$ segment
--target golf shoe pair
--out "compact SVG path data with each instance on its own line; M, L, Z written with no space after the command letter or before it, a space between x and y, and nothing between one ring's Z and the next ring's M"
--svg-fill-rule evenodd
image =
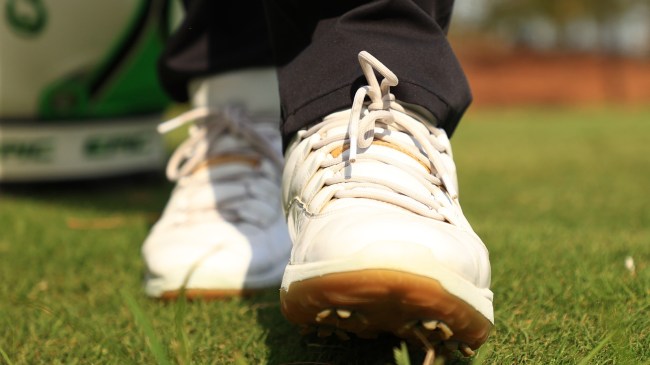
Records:
M182 296L211 298L233 295L281 285L281 310L288 320L303 327L316 329L320 335L349 332L365 338L388 332L407 339L423 339L450 345L468 354L485 342L494 323L488 251L463 215L459 203L457 178L450 144L445 132L428 117L396 100L390 89L399 79L368 52L359 53L359 62L369 85L359 88L350 108L326 116L320 122L295 134L283 154L281 137L278 131L277 87L273 70L251 70L197 81L192 90L194 109L161 125L162 133L189 123L189 138L176 149L169 162L167 176L177 184L164 212L142 246L147 272L145 287L148 296L163 298Z

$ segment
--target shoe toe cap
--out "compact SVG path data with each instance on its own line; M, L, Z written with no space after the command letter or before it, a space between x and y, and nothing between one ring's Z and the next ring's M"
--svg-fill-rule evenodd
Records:
M488 288L490 283L490 266L488 252L478 235L447 223L409 213L397 207L378 208L373 206L370 213L358 208L350 208L342 210L338 213L329 213L326 219L314 219L303 233L311 238L299 237L298 242L305 242L295 249L292 261L305 263L335 260L361 253L373 252L374 257L385 257L386 262L400 262L407 266L415 262L430 262L430 265L441 265L454 272L478 287Z
M146 286L147 292L154 297L165 291L178 290L182 287L208 289L241 289L248 286L268 286L279 282L282 268L286 262L289 248L288 238L283 238L280 229L272 232L260 230L253 227L239 227L221 222L205 222L200 224L158 227L154 229L143 245L142 252L147 271Z

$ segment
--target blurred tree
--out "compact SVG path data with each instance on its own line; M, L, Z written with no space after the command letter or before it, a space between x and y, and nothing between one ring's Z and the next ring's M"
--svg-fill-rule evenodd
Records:
M489 8L485 23L488 28L496 29L502 32L507 32L516 40L521 39L522 34L530 31L529 27L533 21L546 21L553 27L555 36L555 46L566 48L569 44L569 25L573 22L581 20L591 20L596 23L598 30L598 45L604 51L610 51L616 47L612 42L613 25L620 17L622 13L636 2L648 0L494 0Z
M648 0L493 0L487 11L484 25L501 33L507 33L507 37L518 43L524 43L529 46L550 46L562 49L568 49L576 43L571 41L575 28L570 25L580 22L592 22L595 26L596 50L603 54L602 63L602 76L604 92L608 100L615 101L624 99L626 89L619 56L623 50L617 32L623 21L623 15L638 5L647 4ZM552 40L545 39L542 30L550 28Z

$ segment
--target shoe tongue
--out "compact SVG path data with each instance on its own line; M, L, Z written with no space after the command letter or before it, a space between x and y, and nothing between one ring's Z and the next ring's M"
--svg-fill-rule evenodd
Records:
M430 166L416 156L417 152L404 147L402 147L393 143L386 142L379 140L374 140L369 150L370 152L375 151L381 155L384 155L398 160L403 164L417 169L427 173L431 173L431 169Z
M407 134L399 131L376 127L374 136L390 134L391 138L400 144L384 141L376 138L367 149L360 149L357 153L357 161L351 164L346 173L353 177L362 177L366 180L378 180L387 181L394 185L401 186L406 191L412 191L421 194L429 194L428 190L414 175L414 170L423 174L431 174L430 167L415 156L419 153L419 145ZM337 148L331 152L333 158L343 154L346 161L348 157L349 147L346 143L344 147ZM342 126L329 130L330 135L344 134L348 127ZM364 158L364 156L377 156L382 159ZM380 160L392 161L392 163L383 162Z
M219 136L215 141L208 141L209 145L208 153L207 154L209 158L222 155L244 154L255 153L249 142L238 136L227 134Z
M344 171L352 182L346 189L363 191L367 193L375 191L381 193L393 190L405 199L411 198L414 203L419 201L415 196L430 196L431 192L427 188L416 176L420 173L425 174L430 172L418 160L397 145L376 140L369 148L359 151L356 161L348 166ZM324 189L309 203L314 207L323 207L319 209L338 209L349 205L348 199L339 199L331 200L330 189ZM348 152L346 148L342 152L346 160ZM371 182L373 183L357 183L357 181Z
M414 156L412 152L395 144L376 140L366 149L359 154L357 162L353 163L349 171L352 177L359 176L366 178L371 178L380 179L391 183L402 188L404 192L416 192L420 194L429 194L429 191L415 175L417 171L423 174L430 174L430 169L426 167ZM363 154L380 156L384 162L373 159L367 159L363 158ZM389 164L384 161L391 161Z

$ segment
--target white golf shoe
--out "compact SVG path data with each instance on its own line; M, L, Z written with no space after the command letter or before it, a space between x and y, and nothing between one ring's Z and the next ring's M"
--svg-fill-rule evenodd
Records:
M458 199L456 173L448 138L444 131L430 124L429 119L396 101L388 88L397 84L395 75L367 52L362 52L358 57L369 85L358 90L351 109L329 115L320 123L306 130L300 131L289 146L283 177L283 202L293 246L290 262L285 271L281 289L281 308L287 319L304 327L317 329L320 335L354 333L361 337L373 337L385 331L410 340L427 338L431 343L456 348L469 355L485 342L494 323L488 251L463 215ZM379 85L374 69L385 77Z
M281 139L278 129L279 117L275 76L272 70L260 71L255 70L203 80L197 84L193 94L194 109L161 125L159 129L163 133L189 122L195 122L190 127L190 137L178 147L170 159L167 169L167 176L177 184L161 218L152 229L143 246L142 252L146 267L145 292L152 297L173 298L183 293L188 297L212 298L242 294L252 290L278 286L290 254L290 242L280 200L280 184L283 161ZM246 102L247 109L231 105L238 102Z

